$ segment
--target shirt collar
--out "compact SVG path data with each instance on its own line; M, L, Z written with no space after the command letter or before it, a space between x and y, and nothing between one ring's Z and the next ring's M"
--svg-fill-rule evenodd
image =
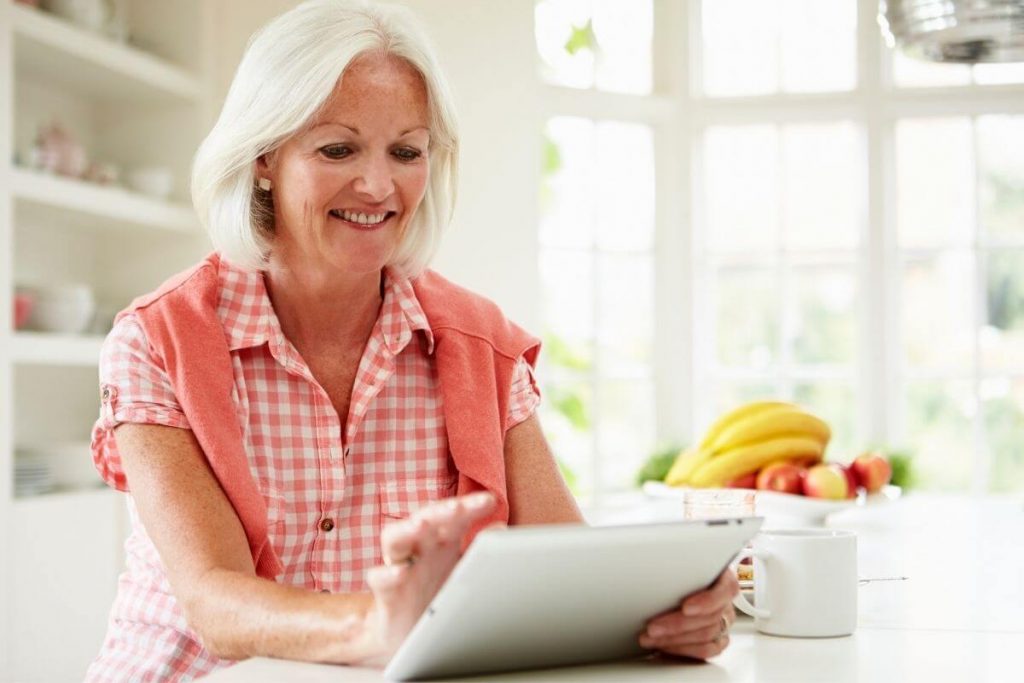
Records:
M241 268L222 259L220 272L221 290L219 310L231 351L255 347L271 341L279 345L283 342L284 336L267 292L262 272ZM384 271L383 300L375 331L378 327L391 354L397 356L411 340L414 332L422 332L427 354L433 354L434 338L428 322L409 279L398 274L387 267Z

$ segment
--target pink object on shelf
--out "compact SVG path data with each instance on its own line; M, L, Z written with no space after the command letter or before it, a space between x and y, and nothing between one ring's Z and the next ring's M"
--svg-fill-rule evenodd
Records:
M29 294L20 292L15 294L14 299L14 329L17 330L24 327L31 313L34 303L33 297Z

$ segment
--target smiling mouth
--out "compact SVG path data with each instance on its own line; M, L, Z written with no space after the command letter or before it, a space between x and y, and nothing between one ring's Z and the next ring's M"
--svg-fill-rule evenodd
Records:
M362 229L373 229L381 226L397 213L393 211L386 211L375 213L367 213L355 212L339 209L333 209L328 213L333 217L346 223L354 227Z

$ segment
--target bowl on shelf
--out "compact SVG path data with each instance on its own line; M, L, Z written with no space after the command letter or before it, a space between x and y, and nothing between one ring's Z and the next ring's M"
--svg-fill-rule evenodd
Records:
M43 332L67 334L80 334L88 329L95 313L95 300L91 289L87 285L74 284L70 285L53 285L19 288L20 292L30 295L35 300L26 324L27 328Z
M15 455L14 464L14 477L13 488L16 497L25 497L45 494L55 490L56 484L51 459L44 455L18 450Z
M174 188L174 175L170 168L153 166L135 168L126 175L126 180L128 187L138 192L154 198L165 200L170 196Z

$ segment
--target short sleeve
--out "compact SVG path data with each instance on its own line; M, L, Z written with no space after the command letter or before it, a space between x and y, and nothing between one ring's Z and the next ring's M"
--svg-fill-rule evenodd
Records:
M116 441L112 436L113 429L122 423L153 424L188 429L189 423L177 401L167 374L159 361L154 357L141 326L135 316L129 315L120 319L104 341L99 360L99 375L101 404L99 418L93 429L92 444L94 463L106 482L120 490L127 490Z
M127 316L120 320L105 340L101 353L99 372L102 403L101 408L101 421L106 428L111 429L122 423L155 424L183 428L189 428L188 422L178 403L167 375L161 364L154 359L142 328L134 316Z
M532 367L524 358L520 356L513 371L513 376L508 413L505 429L510 429L533 415L541 401L540 392L537 386Z

